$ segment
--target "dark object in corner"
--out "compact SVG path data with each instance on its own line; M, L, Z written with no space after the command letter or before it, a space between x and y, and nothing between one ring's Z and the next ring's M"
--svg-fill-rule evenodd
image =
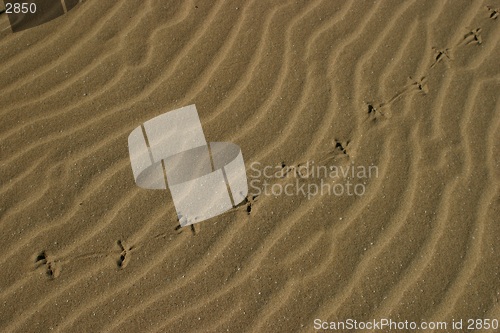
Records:
M34 13L29 11L26 13L7 13L13 32L16 32L32 28L52 20L64 14L82 1L80 0L33 0L29 3L36 5L36 9ZM16 4L14 3L22 4L24 0L15 0L10 2Z

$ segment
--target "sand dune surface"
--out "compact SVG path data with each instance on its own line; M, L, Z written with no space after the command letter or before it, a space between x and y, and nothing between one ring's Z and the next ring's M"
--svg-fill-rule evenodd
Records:
M400 331L467 332L467 319L500 319L500 32L499 1L397 1L261 0L233 1L133 1L87 0L47 23L13 34L6 13L0 13L0 332L314 332L316 322L367 321L385 318L404 322L447 322L448 329ZM134 184L126 138L133 129L159 114L195 103L208 141L232 142L242 148L250 191L244 203L223 214L189 227L180 228L170 191L143 189ZM344 193L313 193L323 181ZM452 330L452 321L463 319L464 328ZM270 178L260 172L267 166L274 172ZM336 175L321 174L321 170L342 170ZM348 182L357 193L346 193ZM357 174L372 167L373 174ZM386 328L363 331L392 332Z

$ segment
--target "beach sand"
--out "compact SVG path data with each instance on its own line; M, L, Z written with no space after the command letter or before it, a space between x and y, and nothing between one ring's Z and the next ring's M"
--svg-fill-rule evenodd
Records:
M386 318L397 322L448 322L447 329L433 332L467 332L467 319L500 319L500 19L495 14L500 1L318 1L133 1L87 0L51 22L12 34L6 13L0 15L0 332L315 332L315 323L355 320L362 322ZM209 220L180 229L170 191L140 189L134 182L126 139L132 130L153 117L190 104L196 104L207 141L231 142L241 146L249 182L267 180L254 169L267 167L289 171L286 178L268 177L273 191L259 194L252 185L248 202ZM342 169L377 167L371 176L310 177L297 171L303 165ZM310 193L321 179L342 186L348 181L359 185L357 194ZM309 192L277 193L287 185L304 184ZM463 319L464 328L452 330L452 322ZM386 328L363 331L393 332Z

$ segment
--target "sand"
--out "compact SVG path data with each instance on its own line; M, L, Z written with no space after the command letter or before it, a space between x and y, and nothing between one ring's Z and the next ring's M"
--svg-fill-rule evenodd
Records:
M448 329L433 332L466 332L467 319L500 319L500 21L493 8L500 8L499 0L473 1L121 1L87 0L56 20L21 32L12 33L5 13L0 14L0 332L316 332L315 320L328 323L348 320L447 321ZM181 230L169 191L144 190L134 184L126 138L135 127L162 113L196 103L207 141L233 142L242 148L249 182L256 177L251 165L270 166L289 171L284 178L272 177L275 193L252 195L244 204L209 220ZM319 182L296 170L306 164L339 168L377 166L378 174L367 178L340 176L325 180L344 185L348 179L366 189L362 195L284 195L275 192L281 186ZM451 330L451 321L464 319L464 328Z

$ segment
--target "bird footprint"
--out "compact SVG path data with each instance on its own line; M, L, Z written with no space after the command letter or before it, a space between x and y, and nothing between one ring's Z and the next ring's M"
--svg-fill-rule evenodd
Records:
M38 254L35 260L35 268L37 269L43 267L44 267L47 275L48 276L53 279L53 278L57 278L60 274L61 268L60 262L56 260L54 260L49 256L47 255L45 251L43 251L39 254Z
M131 251L135 248L132 244L132 246L128 246L124 241L119 240L118 239L117 244L121 250L119 259L117 261L117 266L120 268L125 268L129 261L130 261Z

